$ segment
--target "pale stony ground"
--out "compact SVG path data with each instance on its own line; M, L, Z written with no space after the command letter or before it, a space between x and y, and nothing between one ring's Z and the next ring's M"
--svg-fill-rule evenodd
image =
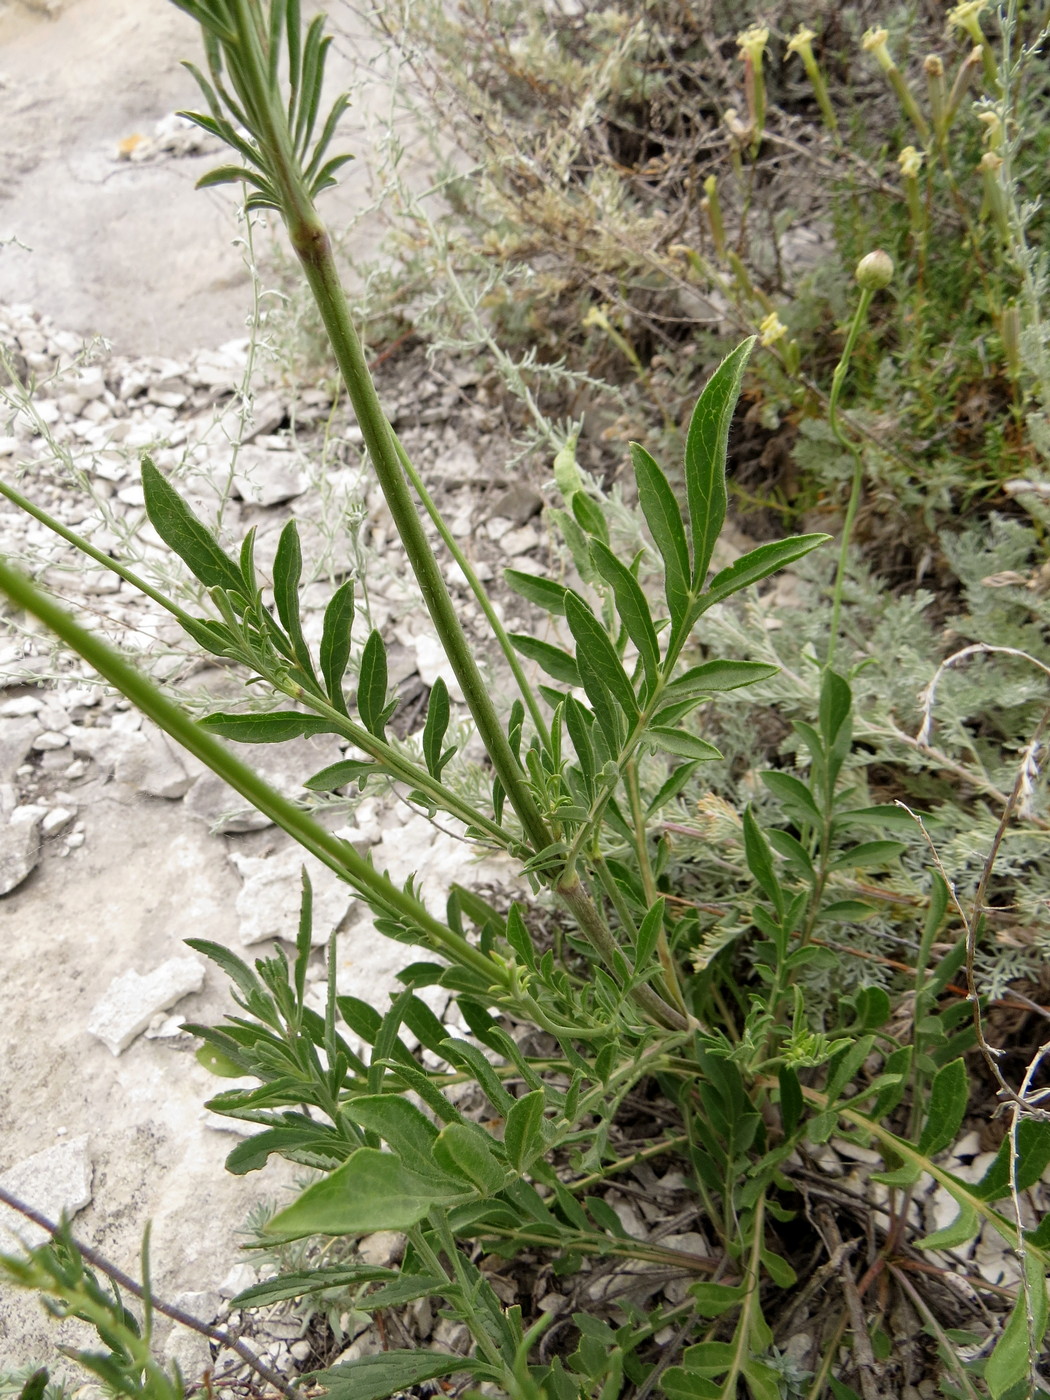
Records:
M234 1141L201 1106L220 1085L197 1064L180 1020L216 1020L226 1002L224 979L182 946L189 935L246 949L293 916L299 862L268 831L216 836L211 827L229 804L226 797L78 667L50 655L49 646L9 636L0 642L0 918L6 998L0 1041L0 1180L50 1213L76 1209L76 1229L117 1264L135 1272L143 1225L152 1220L155 1281L161 1294L234 1292L252 1277L236 1272L239 1228L261 1192L274 1193L292 1174L275 1169L264 1184L228 1176L221 1165ZM223 411L242 382L251 291L231 194L192 189L216 155L172 118L177 107L196 104L196 87L178 60L200 55L195 25L162 0L0 0L0 305L0 342L20 370L39 381L36 419L0 411L0 469L37 501L109 548L112 522L141 518L136 448L159 444L161 465L172 466L199 440L202 504L213 504L231 452ZM156 618L102 576L63 572L71 556L5 504L0 517L0 549L45 570L54 591L153 656L173 639ZM55 1357L54 1344L78 1333L46 1323L37 1302L0 1292L0 1369ZM285 442L244 449L244 493L272 505L304 497L311 475ZM345 133L353 147L386 100L382 84L357 60L376 58L340 13L331 89L365 78ZM382 1005L398 960L363 926L355 945L344 939L340 975ZM435 889L469 850L434 852L429 832L416 829L385 856L405 879L407 849L419 855ZM287 790L339 754L332 743L314 741L281 756ZM367 161L355 162L328 214L343 221L372 195ZM372 807L363 813L362 844L379 845L411 815ZM322 885L319 938L349 913L347 892ZM270 431L286 406L259 404L251 428ZM95 335L110 341L76 372L68 367ZM404 628L424 630L404 589L398 600ZM375 253L375 222L355 236L361 257ZM227 344L227 350L194 356L191 350ZM225 517L236 529L237 501Z
M192 190L213 159L171 115L196 95L177 59L197 50L193 24L162 0L0 0L0 126L14 136L0 151L0 241L0 288L0 344L37 387L35 412L0 408L0 474L104 548L149 550L138 477L138 449L149 447L205 513L222 503L231 540L256 523L264 570L287 515L297 516L309 560L334 548L331 524L348 505L361 514L375 571L369 592L374 621L391 637L392 680L408 698L432 684L442 660L403 573L382 504L363 476L351 428L322 461L315 429L331 407L322 392L262 388L242 419L249 284L231 196ZM239 1232L254 1201L286 1190L294 1173L273 1163L262 1178L231 1178L221 1164L236 1139L202 1105L221 1085L196 1062L180 1021L216 1021L227 1003L224 978L182 944L186 937L213 939L252 959L295 931L299 854L125 707L39 637L15 628L0 636L0 916L6 1000L0 1039L0 1182L48 1212L76 1211L75 1230L119 1265L135 1273L142 1228L151 1220L157 1291L209 1319L256 1273L238 1258ZM492 477L491 456L468 445L495 429L470 370L414 366L391 389L390 406L459 535L475 549L483 578L510 562L521 571L542 567L541 497L525 483ZM178 629L100 571L84 574L65 545L5 505L0 510L0 549L24 561L84 619L141 652L171 680L228 697L238 688L216 669L194 671L177 658ZM449 880L507 883L512 875L401 806L369 801L331 820L400 880L415 872L437 909ZM341 886L319 874L316 942L340 926L339 985L382 1006L411 950L384 941ZM0 1290L0 1368L56 1359L55 1344L85 1335L47 1323L34 1302ZM289 793L342 752L334 739L320 738L257 755L270 776ZM306 1353L287 1316L262 1328L270 1360L290 1374ZM1017 1271L997 1240L982 1240L967 1264L994 1282L1013 1282ZM870 1197L869 1162L829 1147L823 1168ZM373 194L368 165L356 162L330 214L342 219ZM381 82L371 80L348 123L351 143L385 104ZM213 1360L197 1338L161 1339L193 1377ZM977 1180L988 1159L971 1140L958 1144L952 1170ZM946 1223L953 1208L941 1192L915 1203L926 1229ZM325 587L308 589L306 632L317 641ZM336 55L345 72L365 41L341 34ZM478 622L460 580L453 579L468 627ZM375 252L376 224L359 232L361 256ZM378 1238L364 1248L386 1263L392 1243ZM318 997L324 970L319 946L310 971ZM648 1225L634 1216L628 1228L644 1237ZM84 348L99 334L113 347Z

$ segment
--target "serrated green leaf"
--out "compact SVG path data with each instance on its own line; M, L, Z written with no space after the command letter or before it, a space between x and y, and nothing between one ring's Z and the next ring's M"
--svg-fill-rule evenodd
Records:
M630 723L638 715L638 706L632 685L604 628L584 602L576 594L569 592L566 597L566 618L576 644L576 662L581 681L596 712L603 701L592 692L595 680L612 695Z
M709 761L723 757L720 751L713 745L688 732L657 726L645 730L645 740L663 751L688 759L698 761Z
M350 656L352 627L355 615L354 586L353 579L347 579L336 589L325 610L319 654L320 667L330 701L340 713L346 714L347 710L342 688L342 682Z
M672 622L678 624L685 615L689 603L690 571L688 547L681 510L664 473L648 452L636 442L630 445L638 492L639 503L664 565L665 596Z
M564 684L574 687L581 687L580 675L575 659L562 649L554 645L528 635L515 633L510 635L510 640L516 649L528 659L536 662L546 673Z
M697 401L688 430L685 455L685 476L693 549L693 586L698 589L703 586L714 549L724 524L727 504L726 461L729 429L739 396L743 375L756 338L750 337L730 353L712 375Z
M357 695L357 709L366 728L377 737L383 739L385 730L388 687L388 670L385 643L377 629L373 629L366 642L361 657Z
M148 456L142 458L141 474L147 515L158 535L183 561L199 581L209 588L218 587L237 592L243 591L243 582L239 568L224 552L212 534L190 509Z
M216 713L199 720L200 727L213 734L244 743L277 743L300 737L335 732L331 721L318 716L293 712L277 711L275 712L238 714Z
M963 1059L958 1058L943 1066L936 1074L930 1087L926 1107L926 1117L917 1150L925 1156L932 1156L955 1141L966 1111L969 1091L968 1077Z
M559 616L564 615L567 587L552 580L510 569L505 569L503 578L514 591L549 614Z
M591 548L592 559L599 574L612 586L619 618L638 651L649 686L655 685L660 661L659 645L656 632L645 596L636 578L605 544L595 540Z
M277 1214L265 1228L265 1234L282 1239L300 1238L314 1234L349 1235L381 1230L404 1230L421 1221L433 1205L455 1203L473 1193L461 1192L448 1196L433 1177L410 1172L394 1155L369 1148L359 1148L339 1167L308 1188L293 1204Z
M703 599L705 608L722 601L745 588L763 579L803 557L814 549L830 540L831 536L824 534L808 534L762 545L743 555L713 577Z

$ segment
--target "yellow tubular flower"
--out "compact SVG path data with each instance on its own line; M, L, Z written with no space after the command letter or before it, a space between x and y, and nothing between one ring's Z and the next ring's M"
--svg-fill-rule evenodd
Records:
M776 312L772 312L760 322L760 342L763 347L770 347L786 336L787 328L780 320Z

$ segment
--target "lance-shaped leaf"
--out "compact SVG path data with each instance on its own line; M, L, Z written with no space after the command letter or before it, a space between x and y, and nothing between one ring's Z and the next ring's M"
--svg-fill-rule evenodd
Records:
M759 682L778 673L778 667L765 663L723 660L713 660L691 668L674 680L664 690L661 697L662 704L673 704L683 700L701 698L711 693L728 691Z
M412 1393L427 1382L457 1373L464 1373L476 1377L491 1377L492 1371L483 1362L426 1351L390 1350L313 1374L312 1379L324 1387L326 1400L382 1400L390 1395Z
M596 540L591 545L591 555L599 574L612 586L619 618L639 653L647 681L655 686L660 657L656 632L645 596L637 580L631 572L612 552L606 545Z
M571 593L566 596L566 618L576 644L576 658L581 680L593 706L596 702L589 681L595 678L611 693L630 722L637 716L638 706L632 685L604 628L587 606L576 594Z
M740 392L742 378L754 341L753 337L741 344L725 359L712 376L696 404L688 430L685 457L685 475L693 548L693 586L698 590L704 583L717 540L724 524L727 505L726 460L729 429Z
M443 768L456 752L455 746L444 749L443 744L450 720L450 705L446 682L438 675L431 690L423 736L423 751L428 770L434 778L440 779Z
M332 792L355 781L383 773L387 771L381 763L369 760L341 760L323 769L304 782L303 786L313 792Z
M665 596L672 622L676 624L684 617L689 603L690 573L688 546L680 507L664 473L649 453L637 443L631 443L631 452L641 508L664 565Z
M214 734L243 743L276 743L299 737L334 732L331 721L318 716L289 711L240 714L216 713L199 720L201 727Z
M686 731L654 726L645 731L645 739L663 751L688 759L703 761L718 759L724 757L715 746Z
M350 654L352 628L355 612L353 579L348 579L334 591L325 611L319 654L320 666L328 695L334 707L342 713L347 713L345 700L342 690L342 682Z
M213 535L190 509L154 464L147 454L142 460L142 482L148 518L162 540L184 561L196 578L208 588L218 587L239 593L243 592L244 585L239 567L224 552Z
M425 1176L408 1169L394 1155L370 1148L359 1148L338 1168L306 1190L293 1204L277 1214L266 1226L266 1233L276 1238L291 1239L317 1234L334 1235L360 1234L382 1229L404 1230L421 1221L433 1205L457 1203L474 1195L469 1189L448 1196L433 1175Z
M517 651L528 659L536 662L545 672L556 680L573 687L578 687L582 684L576 660L564 650L552 644L525 634L510 634L510 640Z
M507 568L504 572L504 578L510 587L521 596L553 615L564 615L565 605L566 586L551 580Z
M274 600L279 618L291 642L294 655L308 675L314 677L312 659L302 631L300 610L299 589L302 572L302 551L296 521L292 517L281 531L273 567L273 584Z
M388 670L385 646L381 634L373 628L362 652L357 693L357 707L362 721L367 729L379 738L383 738L387 716Z
M702 601L704 609L759 581L794 562L831 538L825 534L807 534L761 545L743 555L713 577Z
M1047 1281L1042 1261L1035 1253L1024 1255L1025 1281L1001 1335L985 1367L984 1378L993 1400L1001 1400L1009 1395L1031 1394L1024 1382L1032 1384L1047 1327L1048 1315Z

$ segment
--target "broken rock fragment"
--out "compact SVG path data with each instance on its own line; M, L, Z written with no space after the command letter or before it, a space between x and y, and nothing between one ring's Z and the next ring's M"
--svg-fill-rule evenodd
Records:
M40 856L40 823L47 809L37 805L17 806L0 833L0 895L6 895L19 886L35 868Z
M297 934L302 893L301 868L306 867L312 885L312 943L322 946L348 913L352 897L350 888L318 861L296 846L291 846L272 856L258 858L231 853L230 859L245 881L236 901L242 943L251 945L274 937L294 942Z
M38 1152L16 1164L0 1176L0 1187L56 1224L64 1213L70 1218L91 1202L93 1165L87 1147L88 1135L82 1135ZM29 1249L37 1248L49 1238L47 1232L7 1207L0 1206L0 1248L10 1248L11 1239Z
M93 1010L87 1028L90 1033L102 1041L114 1056L120 1055L134 1039L146 1029L157 1014L168 1009L184 996L200 990L205 978L205 967L196 957L171 958L144 977L131 970L114 979Z

